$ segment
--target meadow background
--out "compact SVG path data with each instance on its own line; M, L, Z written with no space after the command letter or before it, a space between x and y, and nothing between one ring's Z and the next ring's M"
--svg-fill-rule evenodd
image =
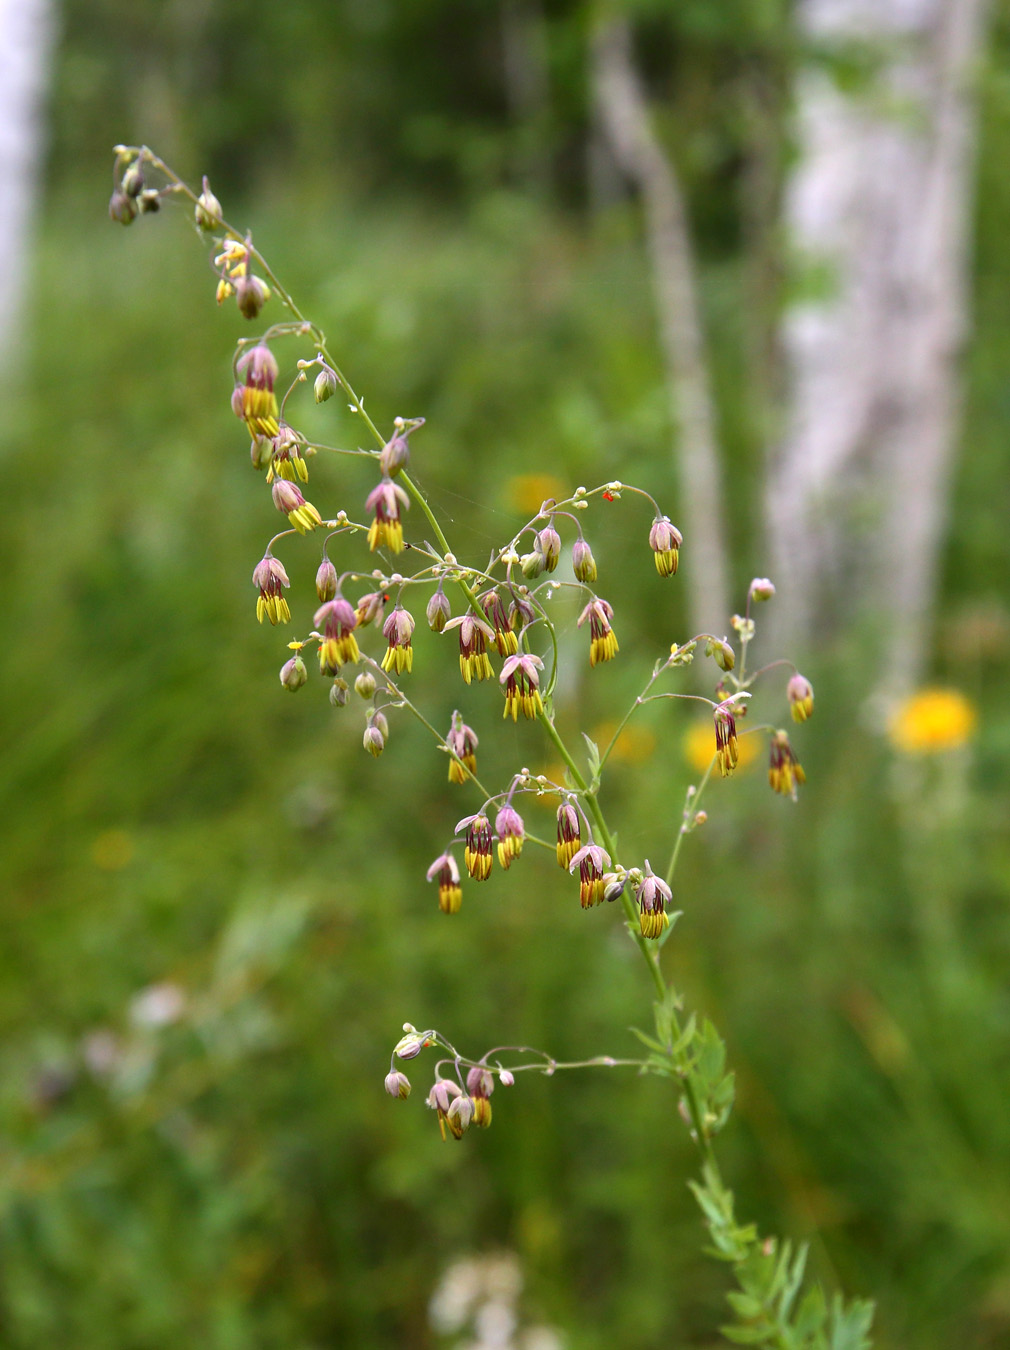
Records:
M245 321L213 303L214 280L190 228L168 208L124 231L106 218L112 144L148 142L193 183L202 172L315 320L381 427L397 414L426 416L412 462L458 553L480 560L538 505L546 477L566 487L618 477L648 485L691 540L683 514L639 202L588 173L592 122L585 53L591 9L572 0L528 6L546 43L549 99L516 108L503 73L502 5L423 0L404 3L67 0L59 6L26 305L5 350L4 478L0 896L0 1344L11 1347L423 1347L457 1343L430 1322L431 1292L461 1257L507 1251L522 1265L524 1322L549 1325L570 1349L715 1345L725 1288L686 1185L697 1163L667 1082L595 1070L498 1091L492 1129L445 1145L423 1103L424 1069L407 1104L382 1094L388 1054L403 1021L437 1026L471 1054L501 1041L544 1046L558 1057L633 1053L650 992L611 908L582 913L555 865L534 855L467 895L458 919L441 916L423 872L468 804L420 731L398 718L381 761L362 754L360 709L331 709L317 681L292 698L276 682L285 639L256 625L250 574L275 523L229 405L231 349ZM972 322L961 360L961 420L925 684L958 688L971 705L972 735L945 728L917 754L897 747L872 707L874 633L865 615L825 626L795 653L817 691L817 715L795 738L809 781L796 806L769 793L761 763L711 788L708 825L688 840L674 904L686 913L663 955L688 996L725 1034L740 1093L721 1156L741 1214L811 1244L819 1278L878 1301L877 1344L890 1350L979 1349L1010 1345L1010 835L1010 478L1010 253L1010 7L993 6L977 71L978 142L971 214ZM725 471L726 562L739 606L750 578L770 570L759 510L769 429L762 358L754 356L755 267L769 328L789 299L774 222L755 235L746 204L757 106L780 184L794 155L791 87L809 52L784 3L639 5L641 64L687 201ZM619 716L659 652L687 636L683 586L655 577L641 514L622 504L584 521L620 620L621 659L590 676L571 613L564 725L601 728ZM617 757L607 800L624 838L645 846L663 817L675 824L690 775L693 714L664 705L645 714ZM448 648L419 634L412 686L439 726L482 701L456 685ZM486 780L548 761L534 730L506 726L476 714ZM314 498L359 506L372 475L345 463L320 465ZM337 443L358 433L336 399L316 419Z

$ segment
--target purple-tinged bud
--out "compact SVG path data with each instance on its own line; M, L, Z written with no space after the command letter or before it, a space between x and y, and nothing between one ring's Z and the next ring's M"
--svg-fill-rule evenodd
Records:
M308 677L305 663L299 655L295 655L282 666L279 677L283 687L292 692L296 691L306 683Z
M410 1095L411 1085L406 1075L400 1071L391 1070L384 1080L385 1091L393 1098L405 1099Z
M469 1096L461 1094L450 1103L446 1116L446 1124L455 1139L459 1140L469 1127L473 1117L473 1102Z
M512 861L521 854L525 837L523 820L511 805L506 804L498 811L495 822L495 831L498 837L498 858L503 869L508 870Z
M706 644L705 654L712 656L719 668L725 672L733 671L735 665L735 655L732 648L724 641L709 637Z
M543 554L537 550L521 556L520 563L522 573L527 580L535 580L544 572L546 564Z
M334 679L329 692L329 699L332 707L342 707L346 705L348 697L348 686L345 680L339 677Z
M202 181L202 190L194 209L195 222L202 231L210 231L222 225L222 211L221 204L211 190L206 174Z
M370 716L370 721L378 730L384 742L388 739L389 733L389 727L388 722L384 714L380 711L376 711Z
M790 704L793 720L797 722L804 722L812 715L814 704L813 690L809 681L797 672L789 681L787 687L787 697Z
M510 1087L514 1085L515 1080L512 1072L506 1069L502 1069L499 1073L499 1081L502 1086Z
M469 1069L466 1080L467 1092L473 1097L489 1097L494 1089L494 1077L491 1071L484 1065L475 1065Z
M451 616L450 602L444 594L441 581L438 587L429 599L426 609L426 618L431 630L439 634L444 630L446 623Z
M679 558L679 551L683 541L681 533L666 516L660 516L654 521L650 530L649 543L654 552L656 568L660 576L666 577L677 573Z
M356 692L364 699L370 699L374 694L376 687L376 682L373 674L369 671L363 671L356 676L354 687Z
M410 458L408 442L405 436L398 434L385 444L380 454L379 461L380 468L383 474L391 478L395 477L408 463Z
M627 874L608 872L603 875L603 902L613 902L622 895L628 880Z
M706 810L700 810L694 813L693 820L694 825L701 826L707 823L708 817Z
M584 583L594 583L597 579L597 566L589 544L580 536L572 546L572 562L573 572L577 580Z
M385 747L385 741L378 728L370 724L365 729L363 736L363 746L373 757L377 758L382 754Z
M751 583L749 590L749 594L754 601L761 602L765 602L771 599L776 593L774 585L770 579L766 578L755 578Z
M314 395L316 404L320 404L326 401L336 393L338 386L338 381L336 375L329 367L324 365L316 376L314 383Z
M239 358L236 364L236 371L241 374L245 374L247 386L258 389L273 390L279 374L279 367L275 357L266 343L260 342L246 349ZM244 416L244 411L237 414Z
M321 604L330 601L335 597L337 590L337 573L335 567L329 559L324 557L317 570L315 582L317 594Z
M561 547L561 540L558 532L551 523L537 532L535 548L541 553L545 570L552 573L556 568L560 559Z
M535 607L529 599L527 590L524 586L519 592L514 592L508 614L509 624L513 631L518 631L534 621L536 614Z
M245 318L251 320L257 317L270 296L269 288L260 278L251 274L238 277L235 283L236 302L240 312Z
M116 189L109 200L109 214L111 219L124 225L129 225L136 218L137 209L132 199L120 189Z
M410 1023L403 1025L404 1036L394 1046L394 1055L403 1060L407 1060L417 1057L426 1043L425 1037L420 1033Z

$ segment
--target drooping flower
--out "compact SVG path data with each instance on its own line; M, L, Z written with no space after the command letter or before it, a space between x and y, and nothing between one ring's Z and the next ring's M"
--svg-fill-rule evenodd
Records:
M522 653L507 657L498 679L505 689L505 703L503 717L512 716L513 722L517 721L519 710L528 720L537 717L543 710L543 703L539 688L539 677L538 670L543 668L543 661L534 655Z
M295 692L305 684L308 678L305 664L300 655L296 654L284 663L279 673L280 682L284 688L291 692Z
M683 541L680 531L670 521L665 515L655 519L650 530L649 543L654 552L655 564L660 576L665 577L677 574L679 559L679 551Z
M453 753L449 758L448 780L453 783L462 784L467 781L467 770L472 776L476 771L476 751L478 744L478 736L465 722L457 709L453 714L452 724L446 738L447 745Z
M272 443L272 449L267 481L271 483L273 475L293 482L297 479L303 482L308 482L308 469L301 451L306 443L304 437L285 422L280 422Z
M410 1095L411 1087L408 1077L401 1071L391 1069L384 1081L385 1091L392 1097L396 1099L405 1099Z
M437 879L438 883L438 898L440 911L447 914L456 914L461 907L462 895L459 869L454 857L449 852L443 852L429 867L426 874L428 882Z
M291 585L286 571L280 561L268 552L253 570L252 581L259 591L256 607L257 620L262 623L265 617L269 619L272 625L289 622L290 618L290 610L282 591Z
M275 478L271 488L274 504L281 513L286 515L291 525L303 534L310 532L322 523L321 517L315 507L305 499L299 488L292 482L282 478Z
M463 819L457 824L455 833L466 827L464 859L469 875L475 880L486 880L492 871L492 834L489 820L483 811Z
M786 732L779 730L771 736L768 778L770 785L775 792L790 796L796 801L796 787L805 783L805 774L795 755Z
M483 681L492 677L493 671L487 652L488 642L494 640L494 631L487 622L470 611L463 615L451 620L445 624L445 631L455 628L459 628L459 661L461 674L465 683L470 684L472 680Z
M518 640L514 631L510 628L505 608L497 591L492 587L478 597L478 602L488 622L492 626L495 644L500 655L507 656L518 651Z
M790 706L793 720L800 723L805 721L812 716L814 704L813 690L809 681L797 672L789 681L787 687L787 696Z
M374 512L374 518L368 532L368 541L371 552L382 546L388 547L393 554L402 551L404 546L402 525L400 517L401 507L408 510L410 502L407 493L386 475L367 496L365 505L368 510Z
M387 650L382 659L382 668L388 672L393 668L397 674L412 671L413 653L411 638L416 623L409 612L397 604L385 621L382 631L388 642Z
M640 908L640 926L643 937L650 939L657 939L669 925L669 918L666 912L666 904L672 899L672 892L666 882L656 876L652 871L650 863L646 859L644 870L645 874L636 891L636 895Z
M569 801L564 801L557 809L557 838L556 853L558 864L567 870L581 845L580 820L575 806Z
M236 386L232 398L232 407L237 416L245 420L250 436L272 439L279 429L277 400L273 389L279 372L277 361L265 343L259 343L245 350L236 364L236 373L245 374L245 384Z
M339 595L321 606L314 615L314 626L322 631L323 639L319 645L319 659L321 671L324 676L335 676L342 664L356 663L361 655L353 631L357 624L355 612L347 600Z
M511 805L506 804L496 814L495 829L498 839L498 855L500 864L504 870L508 870L513 860L521 854L525 837L523 820Z
M471 1100L473 1111L472 1123L479 1128L486 1128L491 1124L492 1110L489 1098L494 1089L494 1076L485 1065L474 1065L468 1072L466 1080L466 1088Z
M462 1095L462 1090L458 1084L450 1080L438 1078L430 1090L426 1102L427 1106L436 1111L442 1140L446 1139L446 1129L450 1107ZM456 1139L462 1135L462 1130L457 1134L450 1124L451 1129Z
M619 650L618 642L610 622L613 615L613 610L609 603L595 596L584 608L577 622L580 627L588 620L590 627L591 644L590 649L590 663L593 668L597 663L611 660Z
M552 572L556 569L560 559L561 547L560 535L554 526L553 520L536 534L535 549L541 556L544 570Z
M514 631L518 631L534 621L536 614L535 607L529 599L526 587L522 587L517 591L513 591L508 613L509 625Z
M589 843L581 847L573 856L568 869L571 873L578 869L580 878L580 901L583 908L588 908L601 902L604 894L603 874L610 865L611 859L607 851L597 844Z
M720 772L723 777L730 776L738 764L739 756L735 717L730 706L721 705L715 708L714 716L716 755Z
M334 598L336 594L338 581L336 569L330 560L324 555L316 574L315 585L318 598L321 604Z

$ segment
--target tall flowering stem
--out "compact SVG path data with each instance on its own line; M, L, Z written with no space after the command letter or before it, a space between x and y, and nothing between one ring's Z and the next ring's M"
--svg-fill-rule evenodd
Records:
M715 764L728 777L739 763L737 722L745 718L755 681L783 663L792 672L782 702L793 723L804 723L814 712L813 689L793 666L777 661L747 676L747 655L756 627L752 609L774 597L773 583L760 577L749 587L744 613L732 617L741 659L727 639L705 633L670 647L621 719L603 752L588 739L588 759L577 756L558 729L554 705L560 653L549 601L560 590L577 592L589 638L587 664L605 667L620 655L612 605L595 591L599 566L580 519L589 509L630 496L632 510L648 504L640 548L653 581L665 585L677 574L685 537L647 490L615 480L550 500L482 567L459 562L430 504L408 472L413 437L425 419L396 417L387 437L374 422L329 347L324 333L303 312L251 238L228 223L205 178L198 194L148 148L118 146L110 215L126 225L163 198L189 202L197 226L213 237L217 304L234 301L246 320L280 304L288 316L237 347L231 406L251 437L250 459L291 528L273 537L253 570L257 619L287 625L300 603L273 545L319 548L313 593L301 604L312 625L292 642L280 673L281 688L294 694L309 683L306 649L314 655L334 707L363 702L363 749L375 758L384 753L399 710L416 717L448 758L451 789L470 796L465 813L427 870L443 915L456 916L471 883L487 880L493 870L521 870L525 842L550 850L586 911L619 899L627 930L650 974L655 1033L636 1032L647 1053L640 1059L593 1058L565 1064L527 1047L498 1047L476 1060L464 1057L436 1030L420 1032L408 1023L393 1050L384 1090L397 1101L408 1098L412 1086L397 1061L411 1061L429 1048L442 1053L427 1100L444 1138L460 1139L472 1127L490 1127L494 1088L514 1086L516 1074L598 1066L627 1067L668 1077L679 1085L681 1110L702 1158L702 1181L694 1186L716 1252L732 1266L737 1279L735 1340L771 1347L867 1346L868 1305L826 1304L815 1289L797 1306L803 1260L737 1221L715 1157L714 1141L732 1111L733 1087L718 1034L709 1022L681 1015L682 999L664 975L659 955L680 914L669 910L682 844L706 816L698 806ZM655 874L647 858L625 861L599 799L603 773L633 714L647 704L673 699L704 702L712 718L712 756L701 780L688 788L665 873ZM423 614L432 632L444 635L462 680L498 699L499 717L536 720L565 770L562 784L520 766L500 792L489 791L477 775L478 734L455 712L447 732L440 732L406 691L415 667L415 615ZM363 500L370 522L355 520L342 508L329 520L301 490L319 449L360 456L378 473ZM376 444L374 450L343 450L314 443L294 426L299 391L310 379L315 402L324 403L340 389ZM746 734L768 735L770 787L793 800L805 776L786 732L769 724ZM701 653L720 672L711 698L670 689L663 682ZM557 843L527 833L521 812L525 797L559 796ZM279 401L281 365L271 344L308 341L315 355L300 360ZM366 546L364 570L338 572L327 548ZM410 540L409 507L417 507L434 542ZM165 180L135 205L133 187L152 172ZM572 527L569 580L559 571ZM410 576L397 571L401 559L421 562Z

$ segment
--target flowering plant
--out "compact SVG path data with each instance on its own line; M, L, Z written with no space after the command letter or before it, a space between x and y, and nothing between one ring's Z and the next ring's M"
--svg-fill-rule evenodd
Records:
M670 908L683 841L707 819L700 802L711 775L731 776L740 761L740 736L768 738L770 787L794 800L805 777L786 730L772 725L742 729L755 680L775 669L789 668L783 703L798 724L813 715L811 683L784 660L747 672L757 607L774 597L774 585L763 577L751 582L742 614L731 618L738 645L712 633L700 633L662 653L603 749L586 736L586 755L579 757L558 730L555 708L560 662L555 607L556 597L577 592L590 667L608 663L620 654L614 608L595 588L599 570L582 522L597 501L645 501L652 517L641 538L662 580L676 577L684 538L647 490L615 480L548 500L482 565L457 558L429 501L408 472L413 441L425 418L394 417L387 435L380 431L334 358L323 331L304 315L251 239L228 223L205 178L198 194L148 148L118 146L110 215L125 225L171 198L189 203L197 226L212 237L217 304L231 301L253 323L273 299L286 313L236 347L231 408L250 436L250 457L287 525L270 539L252 572L257 620L276 626L292 622L290 575L275 549L318 547L311 620L289 644L279 683L293 693L308 685L310 657L336 706L350 703L352 687L363 708L363 748L375 758L386 752L393 713L415 716L447 759L448 780L467 793L476 809L463 816L428 869L442 914L459 912L466 884L486 881L496 864L508 872L529 844L551 850L583 910L617 902L652 984L654 1028L637 1034L645 1052L634 1060L600 1056L568 1064L526 1047L500 1046L476 1058L461 1054L442 1031L406 1025L392 1052L385 1088L393 1099L409 1097L411 1082L397 1063L416 1059L429 1047L439 1052L427 1101L445 1139L492 1123L491 1095L524 1072L553 1073L563 1068L627 1066L669 1078L677 1085L680 1112L701 1155L701 1180L692 1184L710 1234L713 1254L730 1264L739 1287L729 1295L733 1319L723 1330L730 1340L757 1345L857 1350L869 1344L870 1305L826 1299L818 1285L803 1286L806 1249L759 1236L754 1226L739 1222L716 1159L715 1142L730 1116L735 1091L722 1040L709 1020L689 1015L662 966L661 953L680 914ZM700 700L713 717L708 763L698 782L688 786L680 818L663 868L622 852L599 799L607 764L629 720L645 704L668 699ZM443 732L408 694L417 615L428 625L456 650L462 683L499 685L487 698L505 719L535 722L564 767L552 777L518 766L499 790L488 790L478 775L479 737L457 710ZM323 451L363 460L369 474L362 518L345 507L326 514L305 496L310 464ZM347 450L312 439L296 426L297 393L310 381L317 404L341 393L374 442L374 448ZM713 698L669 686L699 654L712 660L718 671ZM556 836L546 840L527 830L520 808L532 797L556 801ZM360 570L339 570L330 555L357 547ZM277 352L300 349L284 378ZM412 507L424 518L420 532L404 526Z

